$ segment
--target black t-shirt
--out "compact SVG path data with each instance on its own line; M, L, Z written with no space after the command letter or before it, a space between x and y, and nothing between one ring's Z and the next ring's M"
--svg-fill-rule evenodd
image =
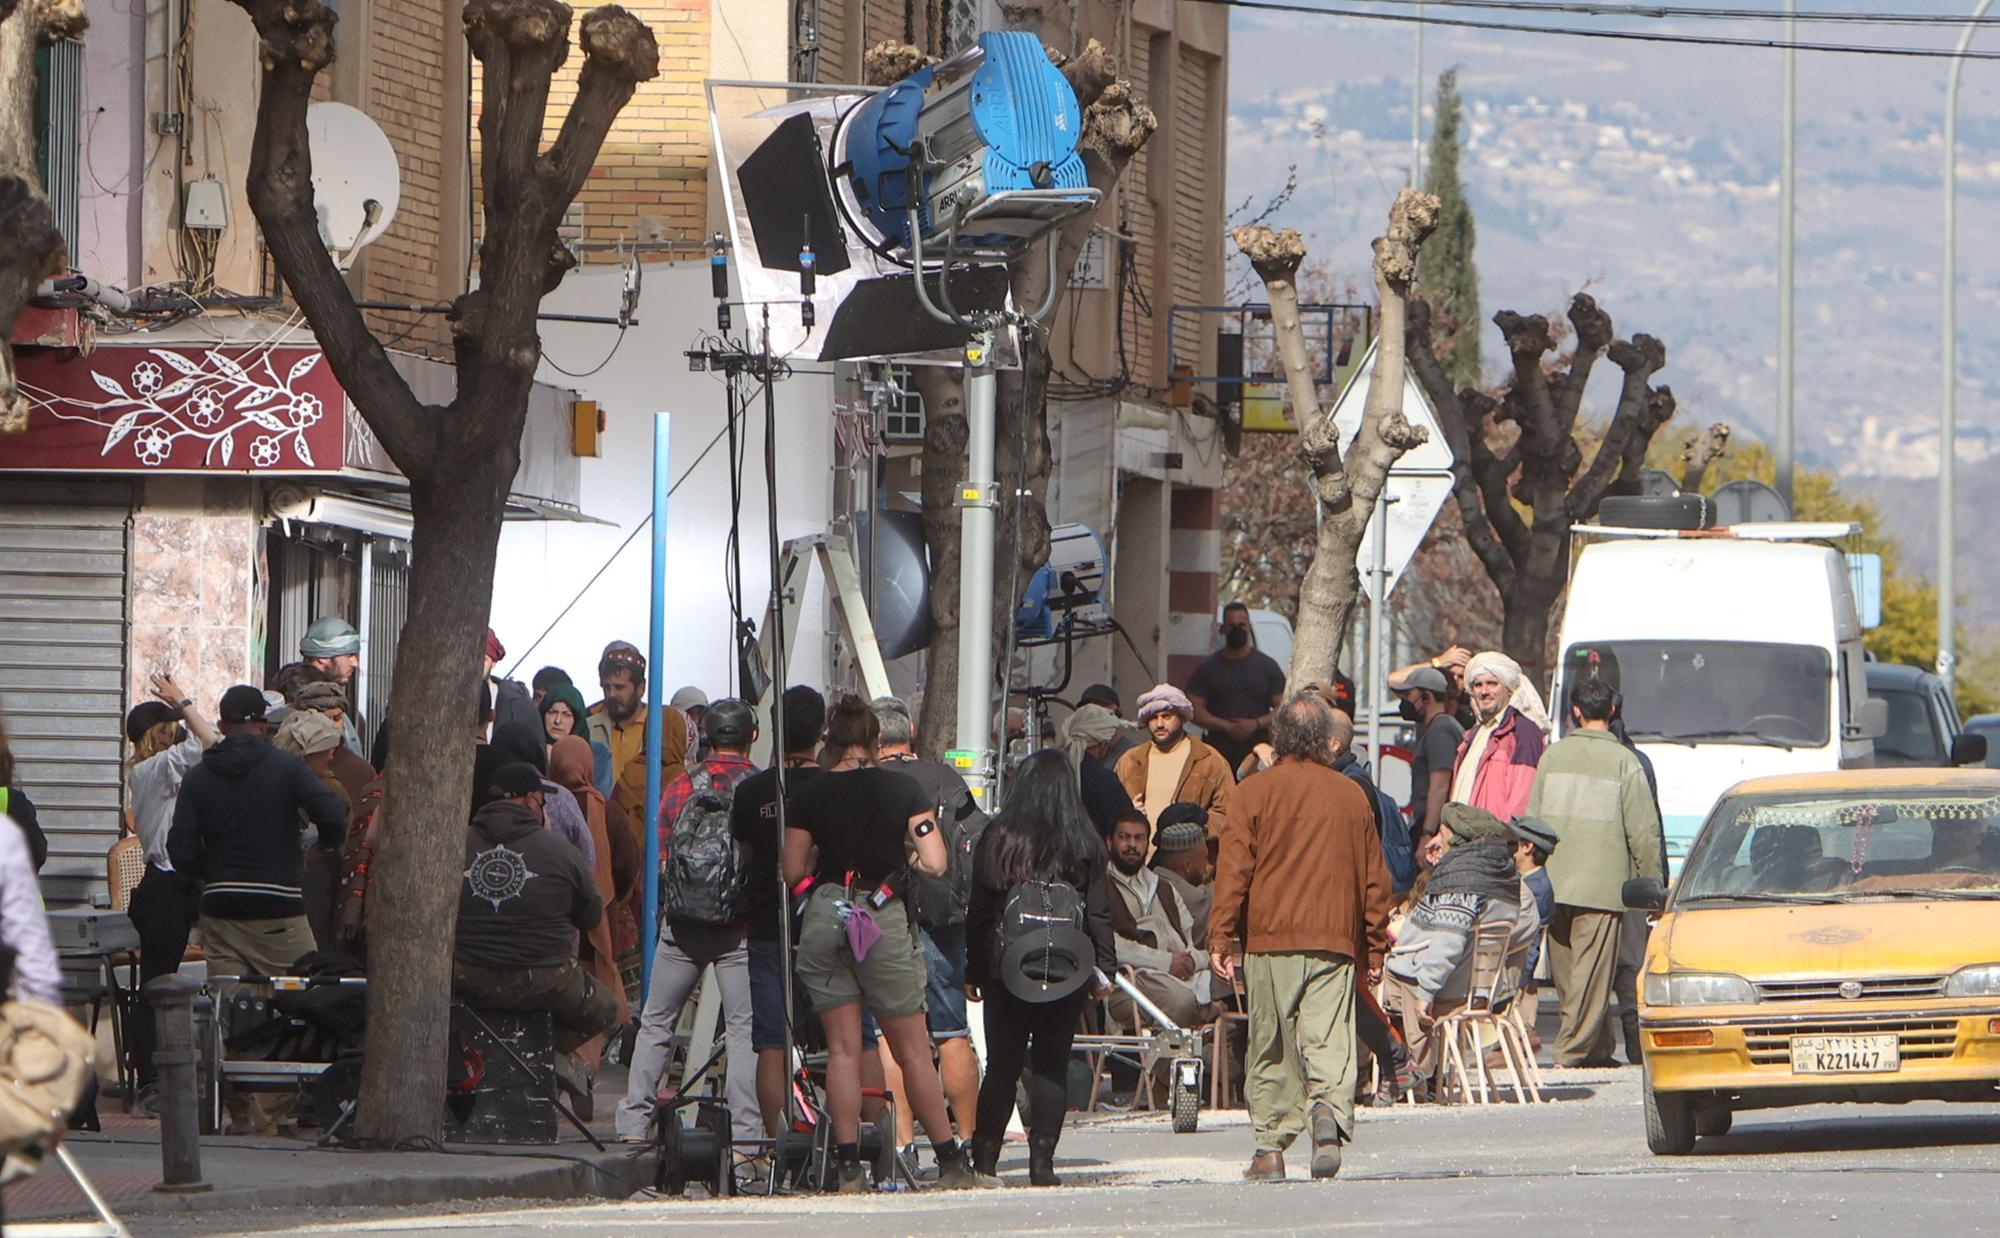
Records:
M815 777L789 794L787 827L808 829L819 849L817 876L821 882L842 882L851 871L858 886L873 887L902 872L906 865L906 840L910 818L933 813L935 808L916 779L893 769L867 768Z
M1224 719L1257 718L1273 710L1272 701L1283 693L1286 674L1274 659L1254 649L1238 659L1227 657L1222 651L1211 655L1198 666L1185 688L1189 695L1201 698L1209 713ZM1206 741L1224 756L1233 771L1251 751L1255 743L1269 738L1266 730L1260 729L1249 741L1243 742L1219 733L1205 735Z
M1411 764L1412 796L1410 809L1413 834L1423 828L1428 805L1429 777L1432 772L1440 770L1449 773L1454 769L1457 750L1466 732L1451 714L1440 714L1419 732Z
M783 847L777 831L777 771L766 769L747 778L736 787L731 816L732 835L749 848L749 881L745 888L743 905L750 940L777 942L779 938L780 901L777 883ZM806 782L823 772L817 765L802 765L786 770L786 787L795 794Z

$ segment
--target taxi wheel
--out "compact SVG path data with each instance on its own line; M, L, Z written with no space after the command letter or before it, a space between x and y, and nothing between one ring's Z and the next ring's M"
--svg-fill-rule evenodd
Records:
M1670 1156L1686 1155L1693 1150L1697 1134L1694 1113L1693 1096L1685 1093L1658 1093L1649 1082L1644 1085L1644 1102L1647 1143L1650 1151L1655 1155Z
M1733 1126L1733 1111L1725 1106L1719 1106L1698 1113L1695 1119L1696 1132L1699 1136L1710 1137L1727 1135Z

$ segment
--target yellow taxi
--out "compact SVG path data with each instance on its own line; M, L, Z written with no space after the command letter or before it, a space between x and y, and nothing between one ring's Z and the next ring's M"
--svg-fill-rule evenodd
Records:
M1657 881L1634 880L1624 888L1627 906L1660 912L1648 943L1641 984L1640 1019L1645 1051L1645 1116L1648 1145L1656 1155L1686 1155L1701 1135L1723 1135L1737 1110L1841 1102L2000 1101L2000 770L1896 769L1767 778L1740 783L1717 801L1670 893Z

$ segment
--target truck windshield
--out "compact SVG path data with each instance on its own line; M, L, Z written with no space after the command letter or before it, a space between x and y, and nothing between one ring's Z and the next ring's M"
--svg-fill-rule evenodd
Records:
M1571 686L1593 677L1605 679L1621 693L1626 729L1636 741L1819 748L1828 742L1831 717L1832 660L1825 648L1761 642L1629 640L1572 644L1565 654L1564 683Z
M1817 901L1856 898L2000 898L2000 797L1989 792L1950 794L1931 787L1732 796L1720 802L1689 856L1677 887L1676 902L1718 899Z

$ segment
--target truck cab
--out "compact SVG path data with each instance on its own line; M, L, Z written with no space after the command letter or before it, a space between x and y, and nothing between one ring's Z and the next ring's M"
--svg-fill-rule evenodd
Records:
M1847 524L1765 523L1720 529L1683 530L1579 528L1588 539L1577 559L1562 625L1555 695L1558 728L1569 728L1568 693L1577 682L1600 677L1619 691L1626 731L1655 769L1670 866L1675 871L1722 792L1747 778L1870 767L1881 707L1869 705L1863 637L1847 558L1831 543L1859 531Z

